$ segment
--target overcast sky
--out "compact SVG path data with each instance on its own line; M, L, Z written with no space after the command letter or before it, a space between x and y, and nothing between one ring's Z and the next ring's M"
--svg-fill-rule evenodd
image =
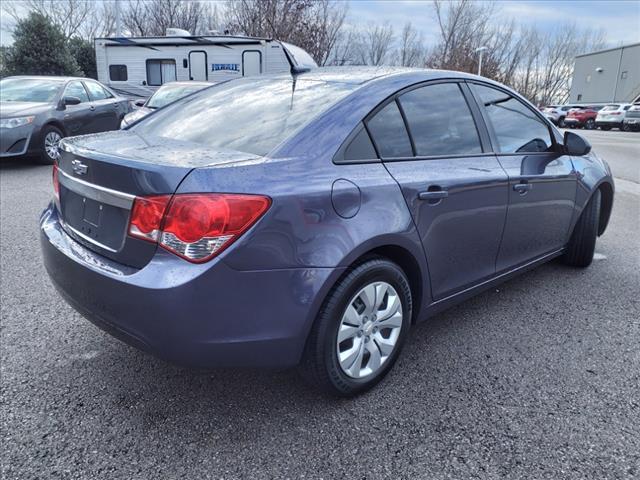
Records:
M504 1L497 2L499 14L506 18L513 18L521 25L535 25L543 29L552 30L557 29L566 22L574 22L579 26L605 30L609 46L640 42L640 0L608 0L591 1L575 0L571 1L539 0ZM350 0L348 23L356 25L370 22L379 23L388 20L398 33L406 22L410 21L421 31L426 42L431 45L435 38L435 28L432 3L427 0ZM0 43L6 45L12 42L10 31L14 21L2 13L0 24Z

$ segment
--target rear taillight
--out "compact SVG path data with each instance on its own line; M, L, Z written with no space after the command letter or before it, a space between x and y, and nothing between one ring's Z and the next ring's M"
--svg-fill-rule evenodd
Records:
M171 198L171 195L161 195L163 196L136 197L132 209L129 228L129 234L136 237L153 242L157 242L159 238L161 225L166 208Z
M268 209L271 202L268 197L256 195L226 194L180 194L173 196L137 197L134 202L129 229L129 235L151 241L156 241L164 248L192 262L199 263L210 260L230 245L255 223Z
M53 165L52 174L52 179L53 187L55 198L59 201L60 197L59 176L58 167L57 163Z

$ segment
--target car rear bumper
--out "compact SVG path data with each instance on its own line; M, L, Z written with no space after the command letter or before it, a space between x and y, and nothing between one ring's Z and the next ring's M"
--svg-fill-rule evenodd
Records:
M621 126L622 126L622 120L618 121L608 121L596 120L596 126L599 127L603 127L601 126L608 127L617 128Z
M32 125L27 125L14 128L2 128L0 134L0 156L1 158L18 156L26 154L29 147L33 129Z
M238 271L230 267L220 258L203 265L194 265L160 249L148 265L138 270L118 264L87 249L70 238L61 227L55 207L50 205L41 218L41 243L45 267L55 287L70 304L91 322L127 343L174 363L197 367L237 366L242 367L290 367L299 362L310 327L321 300L334 280L341 273L339 269L310 268L261 271Z

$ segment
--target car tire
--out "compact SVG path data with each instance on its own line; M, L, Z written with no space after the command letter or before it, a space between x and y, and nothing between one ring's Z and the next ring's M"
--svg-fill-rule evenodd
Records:
M566 124L565 123L565 117L560 117L558 120L558 127L561 128L565 128Z
M46 165L50 165L58 160L58 155L54 154L54 146L57 150L57 145L64 136L63 132L58 128L52 125L46 125L41 132L40 149L39 155L37 158L38 163Z
M403 270L396 264L384 258L374 257L350 269L335 285L325 301L310 332L299 369L304 378L312 385L333 396L349 397L368 390L378 383L390 370L398 357L411 325L412 299L409 283ZM372 297L380 296L377 301L362 301Z
M591 130L595 128L595 121L592 119L588 119L585 123L584 128L588 130Z
M620 129L623 131L627 132L631 131L630 127L626 124L623 124L622 128Z
M599 225L601 201L601 193L598 189L592 196L582 212L575 226L565 253L563 257L564 263L571 266L583 268L588 267L592 262L594 254Z

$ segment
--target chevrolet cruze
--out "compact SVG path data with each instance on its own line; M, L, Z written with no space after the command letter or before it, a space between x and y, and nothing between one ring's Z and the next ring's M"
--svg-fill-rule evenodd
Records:
M590 265L597 237L605 231L613 204L614 185L609 168L575 132L560 134L538 110L512 90L483 78L445 70L359 69L323 69L301 74L235 80L203 90L153 113L126 130L62 140L60 158L53 170L54 198L41 217L42 250L47 271L61 295L90 321L129 343L171 361L198 367L233 366L298 367L319 388L336 395L353 395L374 386L393 367L412 325L485 289L556 257L576 268Z

